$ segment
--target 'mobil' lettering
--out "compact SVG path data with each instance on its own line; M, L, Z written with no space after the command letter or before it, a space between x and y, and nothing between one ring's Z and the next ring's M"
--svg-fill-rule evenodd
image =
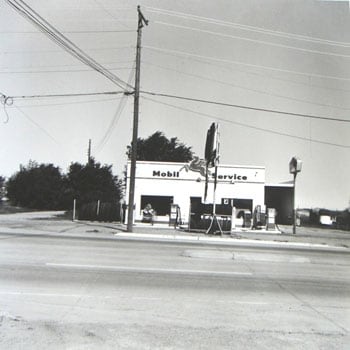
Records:
M172 172L170 171L163 172L159 171L155 171L154 169L153 173L153 177L171 178L178 178L179 176L179 172L175 171Z

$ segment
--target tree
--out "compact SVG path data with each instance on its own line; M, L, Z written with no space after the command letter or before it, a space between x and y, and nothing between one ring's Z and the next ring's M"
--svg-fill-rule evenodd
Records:
M20 166L20 171L14 174L7 182L7 196L11 204L32 209L41 209L54 210L63 208L63 203L62 201L65 190L63 177L59 168L54 166L53 164L39 164L33 161L30 161L27 166Z
M88 164L84 165L77 163L72 163L70 167L67 175L62 175L60 169L52 164L39 164L34 161L30 161L27 166L20 166L20 171L14 174L7 182L7 196L13 205L24 207L31 209L48 210L69 209L72 207L73 199L77 199L80 205L100 200L102 202L118 203L122 196L122 183L117 177L112 174L112 166L102 165L91 158ZM0 183L3 178L0 177Z
M71 164L66 179L66 186L68 189L68 196L67 200L71 201L75 198L80 204L93 202L99 200L105 202L110 202L117 203L122 197L122 184L118 177L113 175L111 170L112 166L102 165L91 158L89 162L85 165L76 162Z
M161 132L157 131L152 135L145 139L141 138L138 138L137 143L137 160L146 161L178 162L189 162L193 157L193 153L191 148L180 142L176 137L169 139ZM127 146L127 154L130 160L131 156L131 146Z

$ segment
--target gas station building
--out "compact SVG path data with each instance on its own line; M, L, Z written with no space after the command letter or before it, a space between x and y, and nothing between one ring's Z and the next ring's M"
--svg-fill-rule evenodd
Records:
M215 168L209 168L208 181L206 181L205 164L197 158L190 163L157 162L143 161L137 161L136 167L134 209L134 220L138 222L143 220L143 210L148 203L155 211L155 222L170 222L176 211L177 219L182 223L190 226L195 224L200 219L213 213L213 205L215 201L215 212L222 218L236 218L235 225L244 226L244 217L245 213L253 214L258 208L263 214L270 208L275 208L280 215L280 223L285 223L291 218L292 210L293 188L292 184L283 184L265 185L265 167L257 166L217 165L217 180L215 185ZM127 183L126 194L129 190L130 176L130 162L127 164ZM216 191L214 200L214 187ZM205 200L205 191L207 195Z

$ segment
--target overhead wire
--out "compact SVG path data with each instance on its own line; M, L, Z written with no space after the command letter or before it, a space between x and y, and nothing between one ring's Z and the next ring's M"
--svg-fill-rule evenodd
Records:
M235 104L227 103L222 102L196 98L182 96L170 94L161 93L148 91L141 91L141 93L154 96L165 97L174 99L183 100L202 103L236 108L256 111L276 114L293 116L298 117L313 119L324 120L338 122L350 123L350 119L337 118L333 117L327 117L291 112L278 110L263 108L254 107Z
M3 106L3 108L6 118L5 116L4 124L7 124L9 121L9 115L7 110L7 106L9 106L13 105L13 98L2 93L0 93L0 102Z
M63 69L61 70L31 70L11 71L0 71L0 74L36 74L55 73L71 73L88 72L92 72L91 69ZM109 71L120 70L128 70L131 68L129 67L111 67L110 66Z
M118 105L115 113L107 129L107 130L101 140L97 146L96 151L97 153L101 151L108 141L113 131L117 125L124 110L129 95L127 94L123 94L121 99ZM134 69L132 69L129 75L128 84L131 84L133 77ZM133 66L136 67L136 61Z
M19 105L19 107L24 108L31 108L46 107L61 106L70 105L74 105L78 104L80 105L85 104L96 103L100 103L118 100L119 99L123 97L120 95L112 98L96 99L91 99L80 101L60 102L61 103L56 102L52 103L45 103L27 104L23 104ZM15 108L13 107L7 107L10 108Z
M7 110L7 106L11 106L13 103L13 98L4 94L0 92L0 102L3 106L3 109L6 117L4 121L4 124L7 124L9 121L9 115Z
M71 31L69 31L65 30L60 32L64 34L70 33L68 34L82 34L101 33L134 33L137 31L135 30L69 30ZM7 34L5 35L12 34L40 34L40 32L36 31L0 31L0 35L3 34Z
M126 92L122 91L106 91L102 92L98 92L78 93L56 94L47 94L27 95L23 95L11 96L13 100L14 99L31 99L46 98L50 98L71 97L91 96L104 95L114 95L123 94Z
M55 143L59 146L60 146L60 143L45 129L39 124L36 122L25 113L20 107L16 106L13 107L17 110L27 119L34 125L37 127L47 136Z
M281 136L300 140L314 143L323 144L329 146L333 146L341 148L349 149L350 146L314 139L285 133L276 131L269 129L258 127L247 124L234 121L223 118L212 114L204 113L191 109L178 106L172 104L159 101L145 96L141 96L143 99L151 101L155 103L171 107L175 109L191 113L208 118L218 120L243 127L251 129Z
M343 42L339 41L329 40L322 38L315 37L287 32L280 31L249 25L215 19L181 12L157 8L153 7L145 6L145 7L148 12L166 15L180 18L204 23L213 24L220 26L235 28L242 30L260 33L261 34L266 34L278 37L309 42L318 44L322 44L350 48L350 42Z
M28 65L17 67L5 67L7 66L0 67L1 69L5 69L18 68L23 69L36 67L43 68L51 68L70 67L78 67L85 66L82 64L64 64L56 65L58 64L54 65L37 65L39 66ZM135 61L133 60L125 60L121 61L113 61L101 62L101 63L110 65L111 64L127 64L132 63Z
M7 105L5 104L4 103L3 108L4 112L6 116L6 119L4 120L4 124L7 124L8 123L10 118L7 110Z
M70 40L60 32L42 17L32 8L23 1L21 0L7 0L5 1L25 18L31 22L41 30L45 34L52 40L66 51L96 71L102 74L108 79L120 87L125 89L130 87L121 79L117 76L106 69L100 64L88 55L78 47Z
M224 85L229 86L240 89L270 96L277 97L293 101L305 103L317 106L334 108L339 109L346 110L350 110L350 108L346 108L330 104L313 102L312 101L296 98L280 94L272 93L268 92L265 90L254 88L250 88L236 84L231 83L216 79L211 78L204 76L175 69L152 63L153 62L143 61L144 64L156 67L162 69L175 72L181 74L192 77Z
M280 111L252 107L225 103L216 101L212 101L197 99L181 96L143 91L143 93L157 96L173 98L204 103L214 104L223 106L247 109L258 111L282 114L286 114L301 117L305 117L313 119L321 119L345 122L349 122L349 120L338 118L333 118L316 116ZM290 73L311 76L319 78L323 78L350 81L350 78L343 78L331 76L305 73L263 66L255 65L247 63L233 61L217 58L193 54L180 51L162 49L149 46L145 46L143 47L153 50L168 51L173 53L185 55L228 63L242 64L250 67L268 69ZM59 45L70 52L71 48L66 46L61 37L56 36L59 32L41 17L38 18L46 22L42 28L40 21L36 22L36 17L31 13L25 15L53 40ZM13 2L19 7L24 4L27 7L36 15L38 14L22 1L6 0L9 3L14 7ZM79 59L80 51L83 52L77 47L73 47L73 56ZM110 73L108 70L101 66L102 68L97 67L97 71L105 75L106 71ZM123 85L119 85L114 81L120 88L131 87L131 85L121 80ZM89 65L86 61L80 59L83 63L87 64L92 68L94 59ZM75 46L71 41L63 36L67 40L69 44L73 44ZM25 12L22 8L16 9L21 12ZM109 79L113 81L110 76ZM95 61L98 65L100 64ZM156 101L158 103L162 102Z
M85 100L81 101L65 102L44 104L40 103L41 104L29 105L13 105L14 100L24 98L24 99L31 98L51 98L70 97L91 96L97 94L74 94L66 95L68 94L54 95L48 95L26 96L16 96L6 97L12 101L8 103L4 103L1 94L1 102L3 105L4 111L7 117L4 123L8 123L10 117L8 113L7 109L15 109L20 110L20 112L26 116L30 121L36 125L34 121L25 114L22 108L31 108L42 107L49 106L47 107L57 106L72 105L77 104L82 105L80 104L99 103L113 101L122 98L123 95L116 95L113 91L113 93L107 95L115 95L115 97L113 98L94 100ZM104 94L106 93L101 93Z
M43 49L45 50L32 50L10 51L6 51L0 52L0 54L32 54L51 53L63 53L63 51L61 50L54 50L48 49L50 50ZM91 48L85 48L85 50L90 51L104 51L119 50L130 49L134 49L134 46L130 45L130 46L109 47Z
M279 77L272 77L271 75L267 76L265 74L251 71L241 70L243 69L234 68L235 71L241 72L245 74L257 76L265 78L265 79L274 80L290 83L297 85L301 85L309 87L314 87L319 89L335 91L339 91L349 93L350 91L346 89L319 85L309 82L308 83L300 81L297 81ZM204 56L204 58L185 56L175 53L163 51L154 51L166 55L177 57L181 57L188 60L202 64L218 67L232 72L232 68L225 65L220 64L208 61ZM224 62L224 64L226 63L228 62Z
M275 43L264 40L253 39L240 36L217 32L198 28L181 25L175 24L159 21L154 21L153 23L174 28L189 30L203 33L232 39L236 39L244 41L272 46L287 49L291 49L309 53L325 55L346 58L350 58L350 55L342 54L338 53L315 50L304 48L277 43Z
M128 97L127 95L123 95L119 103L112 119L107 129L107 130L98 144L96 148L96 153L100 153L108 141L113 131L118 123L126 105L126 104Z
M102 4L101 3L101 2L97 0L93 0L98 6L100 8L112 18L115 20L116 20L121 23L124 27L129 28L128 26L121 22L124 22L121 20L116 16Z
M47 94L27 95L7 96L0 92L0 102L3 106L7 119L3 122L8 124L9 119L9 115L6 109L6 107L10 106L10 108L18 108L15 106L11 107L15 100L41 99L56 98L79 97L96 96L115 95L113 96L120 95L125 95L125 91L106 91L102 92L98 92L78 93L54 94ZM101 102L115 100L115 98L113 99L95 100L70 102L49 104L25 105L19 107L33 107L52 106L56 106L72 104L78 104L96 102ZM23 111L20 112L24 113Z
M62 33L80 34L101 33L105 34L106 33L136 33L136 30L134 29L130 29L126 30L84 30L66 31L62 31Z
M247 66L252 68L256 68L269 70L273 71L286 73L293 74L310 77L339 80L342 81L350 81L350 78L346 78L328 75L317 74L313 73L306 73L298 71L284 69L267 66L248 63L240 61L231 60L222 58L218 58L214 57L191 53L185 51L166 49L153 46L143 46L144 49L147 49L162 52L168 52L184 56L199 58L220 62L240 65Z
M0 92L0 102L1 104L9 106L13 104L13 98L12 96L8 96Z
M70 46L68 46L68 49L72 49L70 48L73 47L73 52L70 50L69 52L73 54L73 56L76 56L78 50L78 57L76 58L80 59L83 63L85 63L92 68L96 70L105 76L113 82L115 82L119 87L123 87L119 84L122 83L126 83L123 81L118 77L114 74L107 70L101 65L89 56L88 56L79 48L67 38L60 33L44 19L37 14L37 16L43 20L49 27L49 29L52 28L54 32L60 34L59 38L60 40L62 36L63 38L63 47L66 51L66 46L65 44L67 41ZM82 61L81 58L80 53L82 53ZM61 40L57 43L61 44ZM36 12L30 8L34 13ZM48 33L52 35L52 32ZM23 1L20 2L24 3Z
M130 6L113 6L113 10L124 11L134 10L134 7ZM79 2L71 2L71 4L77 4L77 7L71 7L73 8L67 7L65 7L65 9L70 10L81 11L81 4L80 6ZM98 8L99 7L101 6L95 2L97 1L93 0L92 1L97 4ZM94 11L95 9L96 8L91 6L91 7ZM86 8L90 9L90 5Z

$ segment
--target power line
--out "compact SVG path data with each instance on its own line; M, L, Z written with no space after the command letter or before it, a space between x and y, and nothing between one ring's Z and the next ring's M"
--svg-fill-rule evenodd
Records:
M93 0L98 6L100 8L111 17L116 20L121 22L121 23L124 27L129 28L129 27L120 21L121 20L110 11L102 4L97 0ZM134 32L136 32L135 29Z
M6 118L4 122L4 124L7 124L9 120L9 115L7 110L7 106L11 106L13 103L13 98L6 95L0 92L0 103L3 105L3 109L6 116Z
M32 8L23 1L21 0L7 0L5 1L25 18L31 22L36 26L53 41L66 51L104 76L123 89L128 84L105 68L100 64L89 56L78 47L71 41L61 33L42 17Z
M155 64L151 62L143 61L144 64L149 65L166 70L175 72L181 74L196 78L221 84L249 91L285 99L314 105L318 106L335 108L345 110L350 110L350 108L346 108L333 105L329 104L318 103L306 100L296 98L280 94L270 93L264 90L252 88L245 87L240 85L226 82L221 80L215 79L200 75L186 72L179 70Z
M2 54L32 54L51 53L65 53L61 50L53 50L49 49L51 50L32 50L10 51L6 51L0 53ZM106 51L119 50L130 49L134 49L134 46L130 45L130 46L109 47L93 48L85 48L85 50L90 51Z
M350 119L346 119L327 117L317 116L308 114L304 114L291 112L276 110L247 106L228 103L221 102L217 101L213 101L188 97L181 96L168 94L160 93L145 91L141 91L141 93L150 95L177 99L208 104L237 108L241 109L252 110L261 112L265 112L283 115L287 115L300 117L313 119L333 121L341 122L350 123Z
M80 72L93 72L93 70L89 69L64 69L60 70L35 70L25 71L27 70L21 71L0 71L0 74L34 74L53 73L61 73ZM129 70L133 68L129 67L111 67L110 66L109 71L120 70Z
M6 107L11 108L15 108L15 106L12 106L15 100L38 99L56 98L79 97L96 96L115 95L125 95L125 91L108 91L104 92L79 93L57 94L52 94L30 95L7 96L1 93L0 94L0 103L3 104L6 115L8 116L6 109ZM28 105L22 105L19 107L32 107L53 106L57 106L73 104L81 104L95 102L102 102L115 100L117 97L113 98L96 100L89 100L69 102L59 103Z
M105 33L134 33L137 31L133 30L74 30L71 31L61 31L61 33L68 34L78 34ZM40 32L36 31L0 31L0 35L3 34L9 35L10 34L41 34Z
M298 85L301 85L309 87L315 87L321 89L335 91L339 91L349 93L350 90L339 88L325 86L321 86L316 84L302 82L278 77L266 76L265 74L256 72L241 70L243 69L233 68L236 71L251 75L257 76L273 80L281 81ZM196 58L188 56L182 56L179 54L171 52L161 51L155 51L164 55L173 56L178 58L179 56L191 61L203 64L221 68L227 70L231 72L232 68L224 65L211 62L206 59L205 56L203 58L197 57ZM228 62L223 62L226 63Z
M342 122L349 123L350 121L349 119L319 116L308 114L297 113L285 111L262 108L241 105L228 103L224 102L201 99L176 95L155 92L147 91L140 91L141 93L154 96L164 97L196 102L209 104L242 109L252 110L257 111L277 114L294 116L306 118L324 120ZM13 100L20 99L29 99L48 98L71 97L91 96L106 95L115 95L122 94L126 95L124 91L107 91L103 92L80 93L58 94L29 95L13 96L7 96L1 93L2 103L7 105L6 101L11 98L11 105L13 102ZM131 82L131 74L129 80Z
M50 107L55 106L59 106L75 104L100 103L102 102L115 101L118 97L111 98L107 99L91 100L78 101L68 102L55 103L45 104L25 105L15 106L13 104L15 100L24 99L29 99L52 98L81 97L101 95L120 95L124 96L126 94L123 92L103 92L99 93L89 93L67 94L61 94L39 95L33 95L11 96L7 96L1 93L0 94L0 102L3 106L3 109L6 116L4 123L8 123L9 119L9 115L7 109L11 109L16 108L17 110L20 106L22 108L43 107L48 106ZM22 114L25 113L21 109Z
M278 68L266 66L247 63L244 62L225 59L196 54L190 53L183 51L160 48L152 46L143 46L143 48L156 51L164 52L168 52L180 55L185 56L200 58L214 61L241 65L250 67L254 68L265 69L280 72L312 77L328 79L332 79L344 81L350 81L350 78L345 78L333 76L325 75L310 73L306 73L298 71L289 70Z
M154 23L170 27L177 28L194 31L212 35L228 38L241 40L256 43L287 49L291 49L309 53L325 55L340 57L346 58L350 58L350 55L341 54L316 50L308 49L289 45L270 42L263 40L248 38L240 36L222 33L187 26L174 24L160 21L154 21Z
M100 152L108 141L113 131L117 125L124 110L128 97L127 95L123 95L121 100L113 117L107 129L107 130L99 143L96 150L97 153Z
M36 67L41 68L52 68L71 67L81 67L86 65L80 64L62 64L60 65L40 65L36 66L32 65L28 66L29 65L17 67L0 67L2 69L8 69L6 70L17 68L21 69L34 68ZM135 61L133 60L125 60L121 61L115 61L101 62L101 63L109 65L112 64L127 64L132 63Z
M100 152L108 141L119 121L122 113L123 112L126 105L128 95L124 93L122 96L122 98L119 103L116 111L110 123L108 128L98 145L97 148L96 153ZM131 84L133 79L133 71L131 71L129 76L128 83ZM136 63L135 61L134 68L136 67Z
M43 132L53 141L58 145L60 146L60 143L45 129L39 124L36 122L25 113L22 109L17 106L14 106L14 108L15 108L26 118L33 124L37 127Z
M104 92L99 92L81 93L77 93L57 94L51 94L31 95L27 95L11 96L13 100L14 99L31 99L46 98L50 98L71 97L89 96L106 95L114 95L123 94L126 92L122 91L106 91Z
M274 36L303 41L315 43L343 47L350 47L350 43L331 40L315 37L309 36L286 32L268 29L255 26L247 25L210 18L186 13L167 10L158 8L150 7L145 8L150 12L172 16L195 21L213 24L226 27L237 28L241 30L256 32L262 34L266 34Z
M87 34L94 33L98 34L101 33L105 34L106 33L136 33L136 30L129 29L131 30L85 30L67 31L62 31L62 33L82 34Z
M158 101L151 98L146 97L142 96L143 99L151 101L156 103L174 108L183 111L191 113L208 118L219 120L232 124L233 124L251 129L265 132L281 136L297 139L304 141L316 143L343 148L350 148L350 146L339 144L324 141L320 140L303 137L280 132L269 129L257 127L247 124L225 119L214 115L200 112L190 109L181 107L171 104Z
M13 97L9 96L6 95L0 92L0 103L4 105L5 106L9 106L13 104Z
M120 95L113 98L97 99L91 99L80 101L63 102L57 103L47 103L27 104L23 104L19 105L19 107L24 108L30 108L49 107L59 106L72 105L79 104L79 105L83 104L98 103L113 101L114 101L123 97ZM14 108L16 108L10 106L9 109Z
M113 10L123 11L127 11L134 10L135 8L131 6L115 6L117 7L113 7ZM71 8L67 6L65 9L70 10L75 10L80 12L81 10L81 5L79 3L75 3L77 4L77 7L73 7ZM96 5L100 8L101 6L98 4ZM93 0L95 3L97 2ZM94 10L96 9L92 7Z

